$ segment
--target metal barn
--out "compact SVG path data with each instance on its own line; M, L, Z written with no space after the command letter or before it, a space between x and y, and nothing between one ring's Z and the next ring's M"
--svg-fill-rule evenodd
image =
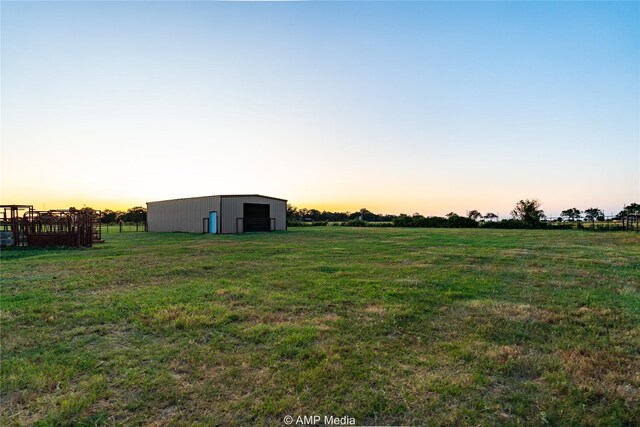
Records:
M195 233L226 234L261 231L287 230L286 220L287 200L261 195L217 195L160 201L147 202L147 220L149 232L184 232Z

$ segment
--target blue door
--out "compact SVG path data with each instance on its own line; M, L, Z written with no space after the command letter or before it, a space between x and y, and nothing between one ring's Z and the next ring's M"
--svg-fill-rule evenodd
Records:
M217 234L217 212L213 211L211 211L209 215L209 233L212 234Z

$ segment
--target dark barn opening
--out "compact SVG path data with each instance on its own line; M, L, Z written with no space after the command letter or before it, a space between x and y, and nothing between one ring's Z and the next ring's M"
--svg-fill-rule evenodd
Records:
M270 204L264 204L244 203L244 224L243 230L244 232L259 231L271 231L270 208Z

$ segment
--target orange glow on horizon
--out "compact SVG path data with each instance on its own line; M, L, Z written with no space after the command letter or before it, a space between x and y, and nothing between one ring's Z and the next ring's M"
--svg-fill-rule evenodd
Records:
M335 200L303 198L297 199L291 199L287 202L297 208L316 209L320 211L343 212L356 212L363 208L378 214L390 214L397 215L401 213L410 215L417 213L427 216L443 216L450 212L455 212L464 216L468 210L477 209L482 213L491 212L498 214L501 219L510 217L509 212L520 198L510 198L506 201L482 201L474 200L462 201L433 196L427 199L423 198L409 199L394 199L390 197L373 200L339 197L337 194ZM136 206L146 207L147 201L168 199L180 197L160 197L139 199L127 198L118 199L114 198L82 197L47 197L8 195L4 192L0 198L0 204L20 204L33 205L35 209L41 210L91 207L98 210L110 209L116 211L124 211ZM558 215L560 210L555 208L543 198L532 196L527 198L539 198L542 202L542 207L548 215ZM623 208L623 203L617 208L614 203L611 207L605 209L605 214L615 214ZM587 206L583 203L571 203L583 211ZM264 193L276 197L283 195ZM183 197L195 197L187 194ZM200 194L204 196L209 194Z
M37 210L67 209L71 207L79 208L90 207L97 210L102 210L109 209L115 211L125 211L132 207L139 206L146 207L146 202L139 202L133 201L129 202L122 200L113 200L93 198L87 199L80 197L74 199L70 198L34 198L22 196L18 197L7 198L3 195L0 204L6 205L10 204L27 205L31 205Z

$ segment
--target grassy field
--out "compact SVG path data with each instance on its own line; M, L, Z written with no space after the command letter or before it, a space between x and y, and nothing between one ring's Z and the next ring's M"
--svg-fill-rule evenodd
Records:
M224 425L282 424L284 415L349 415L359 424L418 424L637 425L640 418L640 234L615 232L433 229L310 227L275 233L221 236L139 233L109 234L107 243L83 250L3 250L1 297L1 424L182 424L194 422Z

